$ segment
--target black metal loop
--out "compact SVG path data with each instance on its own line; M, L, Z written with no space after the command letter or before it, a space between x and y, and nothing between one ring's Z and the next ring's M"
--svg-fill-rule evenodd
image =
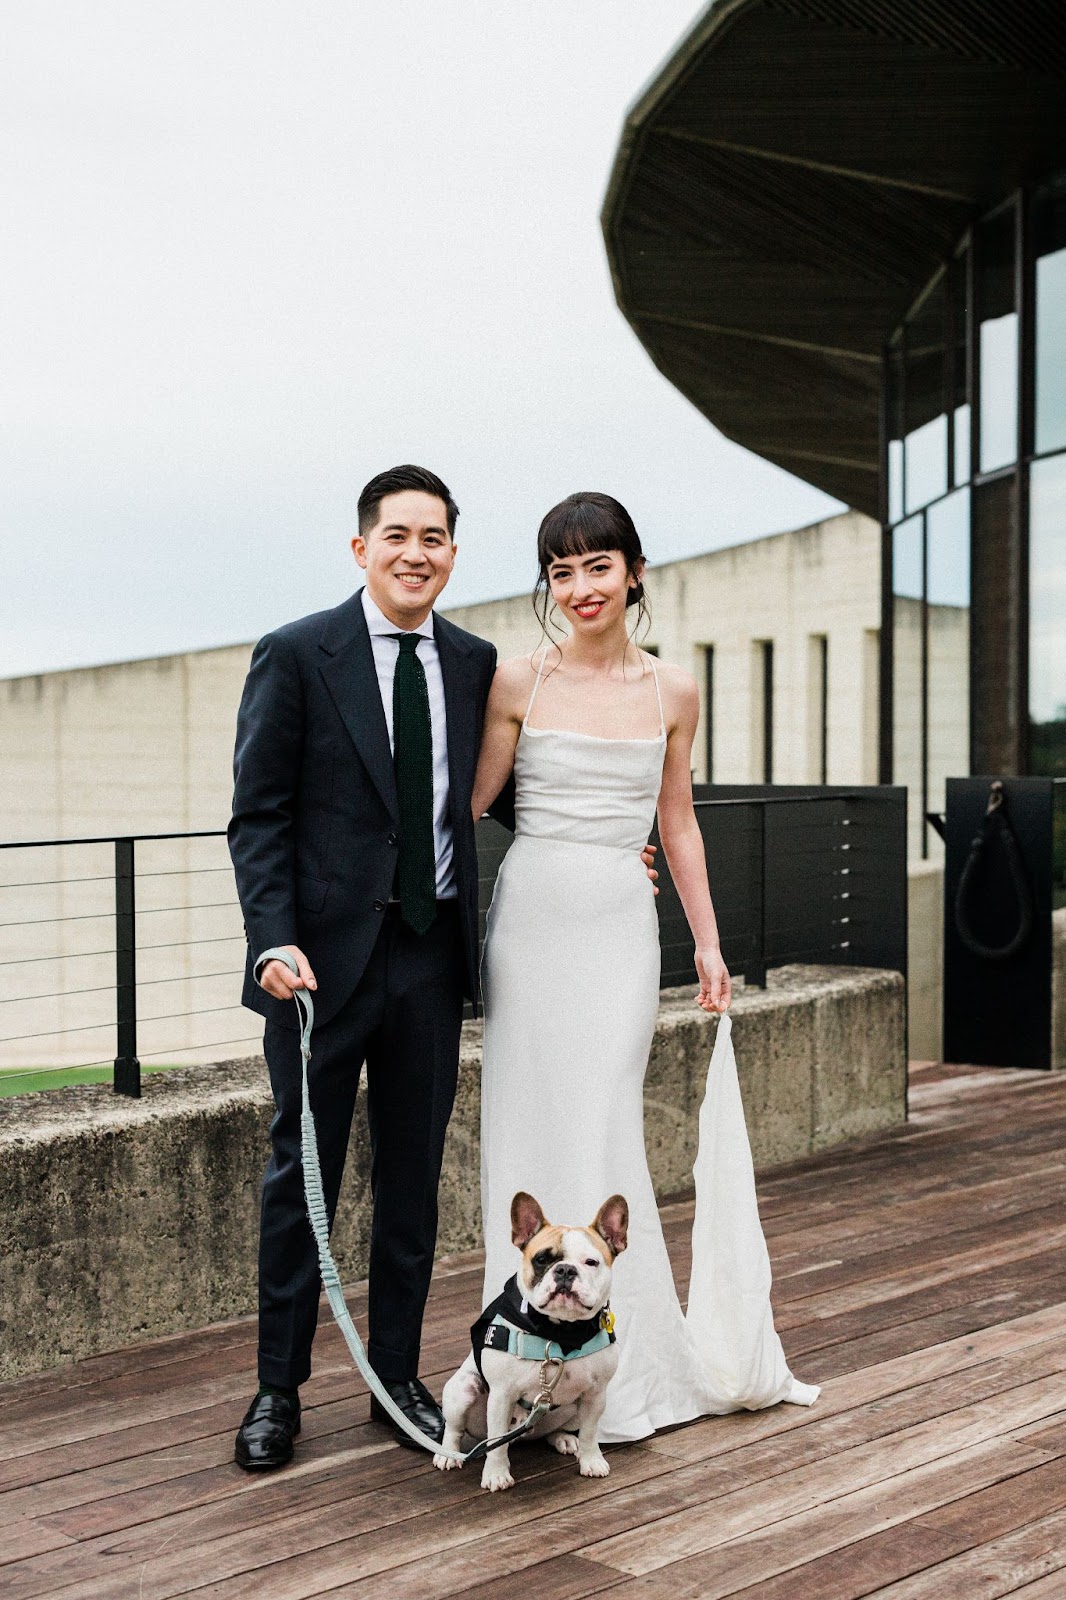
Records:
M958 884L954 907L955 924L960 940L970 953L984 960L1004 961L1016 954L1028 940L1033 930L1035 908L1032 893L1017 840L1007 818L1006 795L1002 782L997 780L990 787L988 804L980 832L975 836ZM1018 906L1018 924L1011 938L1001 945L991 946L984 943L973 930L967 908L978 882L978 876L985 850L997 839L1003 852Z

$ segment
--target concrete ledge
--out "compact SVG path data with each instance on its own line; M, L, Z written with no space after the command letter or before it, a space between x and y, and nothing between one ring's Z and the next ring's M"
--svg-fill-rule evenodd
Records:
M149 1076L142 1101L122 1101L106 1086L59 1090L0 1101L0 1378L10 1378L135 1341L251 1311L255 1304L257 1202L272 1104L261 1057ZM741 992L734 1004L734 1037L755 1161L765 1168L901 1122L905 1115L906 1065L903 980L895 973L865 969L794 967L771 972L768 990ZM646 1085L646 1136L653 1179L659 1196L690 1188L697 1114L717 1022L695 1009L689 988L664 992ZM479 1164L480 1025L464 1029L460 1081L441 1185L440 1253L472 1249L480 1245ZM362 1090L333 1246L343 1274L354 1280L367 1271L369 1155Z

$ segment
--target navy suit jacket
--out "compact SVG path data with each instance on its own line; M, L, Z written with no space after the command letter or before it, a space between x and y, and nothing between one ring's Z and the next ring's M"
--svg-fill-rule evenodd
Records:
M336 608L295 621L265 636L255 647L238 714L233 815L227 833L249 946L242 1003L290 1028L298 1024L294 1005L273 999L254 981L253 963L266 948L294 943L305 952L317 979L316 1022L327 1022L347 1001L363 974L380 929L397 862L399 815L393 762L360 590ZM496 647L435 615L434 624L445 694L454 862L469 998L476 1003L478 955L478 867L470 803L487 697L496 662Z

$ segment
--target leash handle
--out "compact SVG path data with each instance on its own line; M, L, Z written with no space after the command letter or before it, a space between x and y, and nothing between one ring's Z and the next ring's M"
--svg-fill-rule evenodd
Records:
M347 1306L339 1273L329 1246L329 1222L322 1180L315 1125L309 1097L308 1065L311 1055L310 1044L314 1021L314 1000L309 990L302 988L292 991L301 1019L300 1044L301 1066L301 1138L304 1190L310 1224L318 1252L321 1277L332 1312L354 1361L368 1387L397 1425L425 1450L463 1463L480 1459L491 1450L522 1437L550 1407L539 1394L530 1414L514 1429L499 1438L481 1441L468 1452L448 1450L417 1428L387 1393L371 1364ZM272 959L280 960L298 977L298 963L288 950L273 947L259 956L259 966Z

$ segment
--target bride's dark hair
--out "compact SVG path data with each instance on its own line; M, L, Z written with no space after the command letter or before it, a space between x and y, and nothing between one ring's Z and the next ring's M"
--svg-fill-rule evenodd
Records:
M627 606L637 606L636 633L650 622L650 610L638 568L645 559L639 535L629 513L620 502L607 494L591 491L581 491L568 496L545 515L538 532L537 549L539 572L533 595L533 606L545 636L549 636L551 601L549 579L550 566L555 561L599 551L618 551L623 555L629 574L637 579L636 586L628 591Z

